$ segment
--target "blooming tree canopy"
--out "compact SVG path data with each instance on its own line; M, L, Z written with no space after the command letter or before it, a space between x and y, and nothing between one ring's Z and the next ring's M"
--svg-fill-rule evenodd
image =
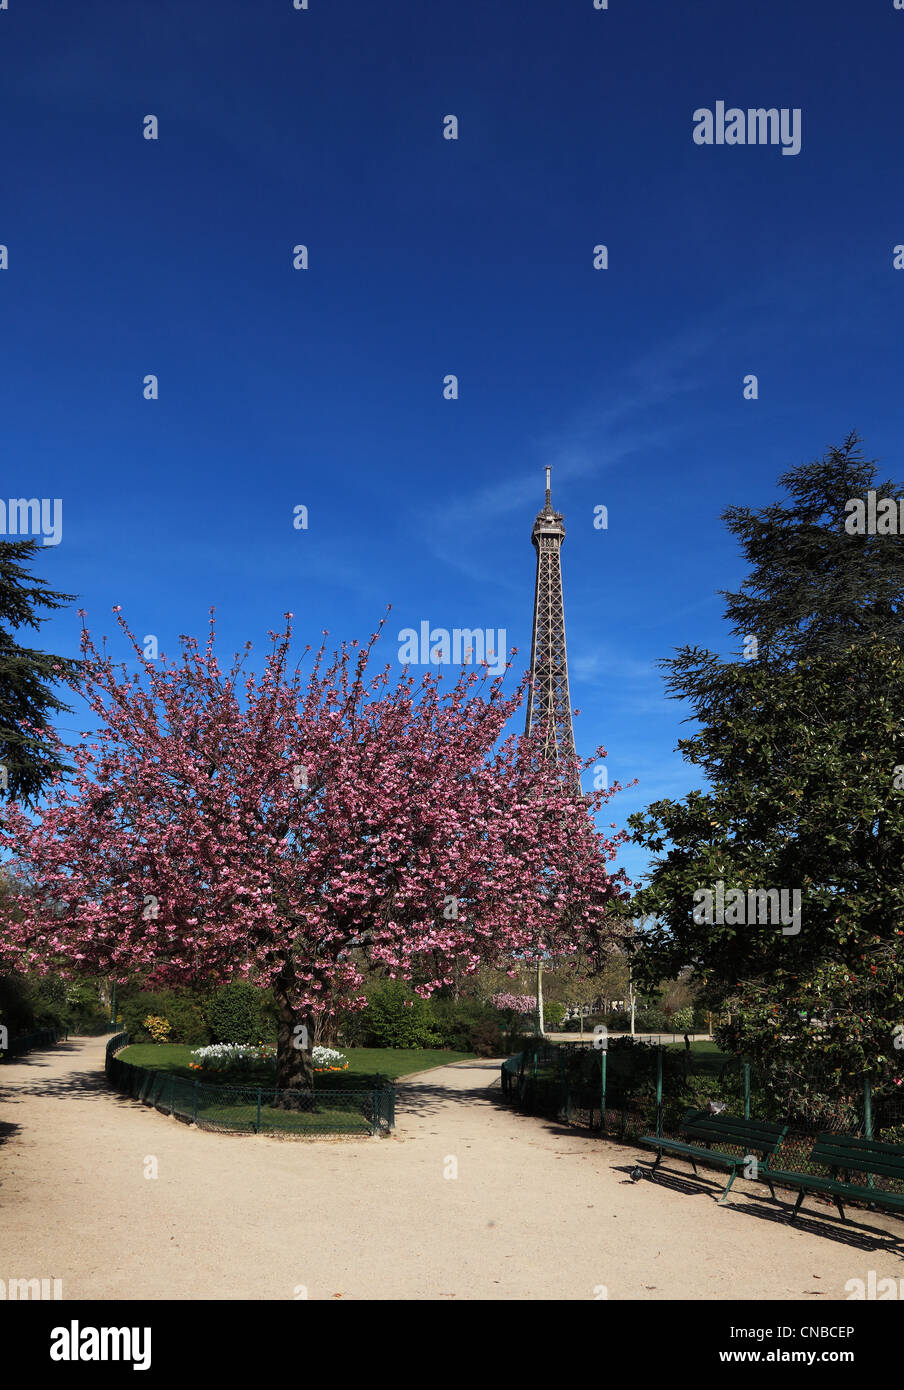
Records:
M243 674L243 656L223 671L214 652L214 613L205 647L183 636L180 660L150 660L119 617L138 658L135 671L115 664L83 631L82 690L101 727L69 753L76 767L69 781L59 776L37 814L9 806L0 838L27 890L3 919L3 956L21 968L84 970L122 981L139 973L156 986L242 978L273 986L279 1006L278 1086L310 1086L313 1018L359 1002L363 960L412 980L424 995L451 981L454 962L465 973L544 946L563 953L609 934L607 905L621 893L622 876L606 869L624 835L605 838L590 817L619 786L575 799L559 771L536 757L530 740L500 737L525 691L503 696L501 675L489 684L487 670L463 669L453 687L429 670L417 685L408 671L367 673L378 631L362 649L354 642L328 657L322 644L307 678L290 668L291 614L273 640L260 675Z
M492 996L490 1001L497 1010L525 1015L534 1012L537 1007L537 1002L533 995L516 995L512 993L500 992Z

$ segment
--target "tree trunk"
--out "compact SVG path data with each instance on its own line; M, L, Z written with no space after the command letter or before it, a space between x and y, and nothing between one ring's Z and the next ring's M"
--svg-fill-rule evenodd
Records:
M334 1017L329 1017L321 1014L315 1029L315 1045L321 1045L334 1048L338 1047L338 1020Z
M278 1008L276 1074L277 1095L275 1102L276 1108L307 1110L313 1109L314 1103L313 1041L314 1033L313 1019L295 1009L291 982L281 976L274 984L274 995Z

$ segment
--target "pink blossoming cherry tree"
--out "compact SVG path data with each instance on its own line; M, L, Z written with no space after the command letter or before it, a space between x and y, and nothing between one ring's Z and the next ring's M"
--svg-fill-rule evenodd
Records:
M454 686L429 670L417 684L407 670L368 672L379 629L362 649L354 642L328 657L323 644L306 678L290 667L291 615L273 641L260 675L243 674L244 656L222 671L214 651L214 613L205 648L183 636L180 660L148 660L122 618L117 618L137 654L137 667L116 666L84 630L81 689L101 728L70 751L72 775L59 775L37 813L6 807L0 841L29 890L4 911L2 955L9 965L175 985L244 978L274 989L279 1009L277 1087L311 1090L314 1023L319 1016L363 1004L361 965L366 960L414 982L424 996L484 963L508 969L517 953L567 953L613 935L606 908L622 892L623 875L606 871L625 835L601 836L590 816L619 786L576 799L562 772L539 759L532 741L501 735L524 696L526 678L509 697L485 669L462 669Z

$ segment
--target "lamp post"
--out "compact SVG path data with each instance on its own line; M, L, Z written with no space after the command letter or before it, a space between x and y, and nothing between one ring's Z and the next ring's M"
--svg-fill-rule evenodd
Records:
M543 991L542 986L542 958L538 955L537 963L536 984L538 1034L541 1038L544 1034Z

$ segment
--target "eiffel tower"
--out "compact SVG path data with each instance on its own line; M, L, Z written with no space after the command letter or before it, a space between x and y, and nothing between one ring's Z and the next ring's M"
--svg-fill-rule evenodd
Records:
M537 515L532 530L532 541L537 554L530 680L525 731L529 735L536 729L540 734L540 750L544 758L556 763L573 757L575 750L568 677L561 561L561 549L565 535L564 516L552 509L550 485L551 468L546 467L545 506ZM537 1028L539 1037L544 1035L543 984L543 951L537 951L536 967ZM581 795L579 780L568 772L569 784L576 797Z
M575 749L569 689L561 565L561 549L565 536L564 515L553 510L550 489L551 468L546 467L545 507L537 514L532 531L532 540L537 556L530 682L525 730L527 734L539 730L541 754L554 763L574 757ZM575 778L574 791L581 794Z

